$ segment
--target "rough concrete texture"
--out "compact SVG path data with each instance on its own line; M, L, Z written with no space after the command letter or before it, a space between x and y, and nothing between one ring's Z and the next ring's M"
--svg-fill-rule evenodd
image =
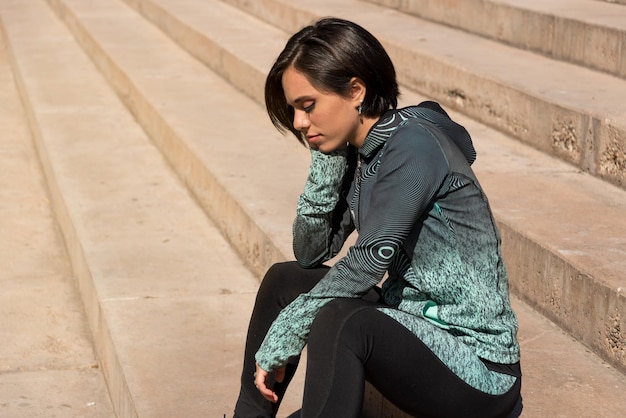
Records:
M443 2L435 0L369 0L370 2L389 7L429 20L441 23L524 49L536 51L548 56L607 72L622 77L626 77L626 69L623 65L620 52L625 45L626 37L626 10L618 5L593 3L588 0L468 0L449 2Z
M269 263L290 257L290 226L296 198L306 175L308 154L291 139L281 138L270 125L260 105L247 97L259 99L258 86L244 83L264 73L287 35L217 1L129 1L171 31L195 55L214 35L199 36L194 24L212 32L206 18L217 17L214 27L221 36L213 48L228 48L203 58L223 60L213 69L233 74L229 84L183 50L121 1L33 0L0 0L0 12L10 40L12 63L43 164L51 196L85 306L98 357L117 416L229 416L237 391L245 328L260 275ZM588 345L599 335L618 351L623 347L620 318L624 301L618 290L625 260L623 213L626 207L624 191L604 183L459 114L452 115L475 135L479 156L476 170L491 199L508 247L513 286L529 303L580 333ZM625 377L543 318L522 301L515 299L523 348L525 416L620 416L624 409ZM298 408L302 385L302 374L288 395L281 417ZM238 47L246 37L245 27L264 41L242 52ZM583 312L570 302L573 294L594 296ZM577 221L592 218L599 205L610 223ZM393 407L380 400L377 416L393 416ZM416 103L424 98L404 88L404 103ZM30 402L16 397L4 407L13 411ZM284 22L296 22L307 14L283 13ZM49 405L68 404L52 390ZM177 11L171 17L156 5ZM78 387L68 379L68 394ZM80 388L90 388L88 377ZM559 309L546 309L557 301ZM268 0L266 10L277 3ZM193 25L184 23L196 16Z
M0 341L0 416L13 418L42 416L49 417L110 417L114 415L103 376L95 356L82 302L78 293L64 245L51 209L44 180L7 60L5 40L0 32L0 117L2 128L0 139L0 251L3 260L0 272Z
M196 416L201 415L220 416L231 411L236 394L245 329L258 281L246 268L170 170L164 160L46 5L39 1L1 3L3 18L9 32L21 35L12 39L12 51L17 53L13 64L20 74L20 89L28 103L29 115L50 185L53 204L62 210L61 222L94 337L96 350L106 376L113 404L119 416ZM47 34L44 41L37 37L39 29ZM22 30L31 26L36 31Z

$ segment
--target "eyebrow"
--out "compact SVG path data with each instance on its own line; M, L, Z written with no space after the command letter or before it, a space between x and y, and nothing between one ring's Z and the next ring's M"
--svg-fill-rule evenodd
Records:
M304 95L306 96L301 96L295 99L292 103L293 104L299 104L304 101L310 100L314 100L312 96ZM287 99L288 104L292 104L288 101Z

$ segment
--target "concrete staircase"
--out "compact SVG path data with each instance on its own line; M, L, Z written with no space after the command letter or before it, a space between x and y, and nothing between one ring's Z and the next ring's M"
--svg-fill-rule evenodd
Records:
M271 127L262 105L263 78L290 34L318 17L333 15L360 22L383 41L398 69L404 105L430 98L441 102L473 135L479 156L475 169L490 198L502 235L523 352L525 417L620 417L626 415L626 117L626 6L593 0L544 1L488 0L441 1L271 0L0 0L0 41L15 84L47 184L51 207L60 227L74 275L115 414L120 417L230 417L237 392L245 330L259 278L272 262L291 258L291 222L308 167L308 152L292 138L283 138ZM404 417L369 387L364 417ZM283 417L297 408L301 394L302 372L284 401ZM21 416L18 402L4 402L0 396L0 416ZM30 234L28 229L14 228L14 234ZM11 196L3 196L3 205L11 204Z

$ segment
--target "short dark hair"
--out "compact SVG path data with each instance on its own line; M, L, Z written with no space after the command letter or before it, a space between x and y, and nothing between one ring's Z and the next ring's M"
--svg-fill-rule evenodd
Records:
M361 79L366 87L366 95L362 104L362 115L369 117L379 116L391 108L396 108L399 94L395 70L392 62L382 45L373 35L362 27L352 22L337 18L324 18L309 26L304 27L290 38L269 72L265 84L265 99L267 111L274 126L281 132L291 131L299 141L304 142L302 134L293 127L294 108L287 105L282 85L282 77L286 69L293 65L295 69L304 74L312 85L320 91L335 93L346 97L350 91L350 80L354 77Z

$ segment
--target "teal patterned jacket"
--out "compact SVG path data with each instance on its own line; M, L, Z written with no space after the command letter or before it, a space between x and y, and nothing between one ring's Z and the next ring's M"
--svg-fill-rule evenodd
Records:
M320 308L334 298L359 298L389 275L382 284L383 301L389 306L379 309L412 331L460 377L477 389L494 394L503 393L513 385L516 377L488 371L480 359L502 364L512 364L519 361L519 347L516 337L518 323L510 304L507 274L501 257L500 238L486 197L470 166L476 157L471 138L465 129L451 120L443 110L436 111L420 105L387 112L371 130L359 150L352 148L329 155L313 150L309 176L299 201L293 229L295 257L303 267L315 267L337 254L350 232L359 231L356 242L311 291L300 296L282 311L271 327L256 355L257 363L265 370L275 370L300 354L305 345L311 324Z

